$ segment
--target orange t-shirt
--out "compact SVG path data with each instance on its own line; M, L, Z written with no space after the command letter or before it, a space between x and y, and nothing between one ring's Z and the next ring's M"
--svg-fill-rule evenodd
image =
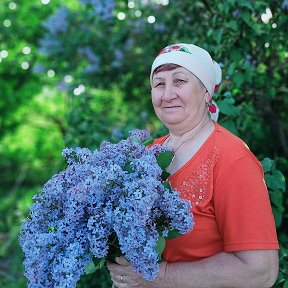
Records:
M172 175L168 179L172 187L178 190L183 198L189 199L192 204L192 211L194 215L195 226L192 232L170 240L166 240L166 246L162 257L168 262L191 261L202 259L224 251L229 252L235 251L265 249L279 250L274 220L261 164L243 141L215 122L215 129L199 150L188 162ZM155 140L153 144L163 144L168 135Z

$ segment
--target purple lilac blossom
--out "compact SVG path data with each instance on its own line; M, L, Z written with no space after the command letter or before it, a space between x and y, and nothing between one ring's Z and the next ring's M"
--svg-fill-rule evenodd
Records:
M155 31L160 32L165 32L167 29L166 25L162 23L156 23L155 28L154 26Z
M111 64L113 66L111 67L117 68L121 67L123 62L124 55L122 51L118 49L117 48L114 52L114 59Z
M146 130L135 129L131 131L129 131L129 133L130 137L134 137L139 139L140 141L144 141L148 139L150 137L150 133Z
M133 38L128 38L124 44L124 48L126 51L132 49L135 42Z
M232 12L232 16L235 18L239 18L240 14L239 10L237 9Z
M288 0L284 0L281 6L282 9L284 10L288 10Z
M142 123L145 123L147 121L148 117L148 113L146 111L142 111L140 114L140 118Z
M153 151L153 152L156 158L159 154L160 154L167 151L172 152L172 149L166 146L162 146L158 144L154 144L154 145L149 148Z
M154 280L159 270L159 257L156 251L157 242L159 235L167 235L167 230L176 229L183 234L189 232L193 227L193 218L189 202L181 199L177 191L165 188L161 179L162 169L158 166L156 156L162 151L159 146L148 148L134 139L143 141L149 137L148 131L135 130L130 133L130 137L115 144L107 142L102 143L99 150L91 151L85 148L67 148L63 150L62 155L67 161L68 165L66 169L51 178L43 187L43 191L34 197L34 203L31 207L28 219L23 222L19 241L25 256L24 264L25 268L25 275L28 280L28 287L66 287L73 288L84 273L87 265L92 261L92 257L101 258L109 255L110 236L116 233L120 247L121 253L125 255L135 270L148 280ZM161 227L162 231L157 231L157 223L161 217L165 219L167 223L166 227ZM128 162L130 169L126 170Z
M117 139L118 138L123 138L124 135L123 131L122 131L118 128L114 127L116 128L113 128L112 133L112 137Z
M42 65L41 64L37 64L33 66L32 70L33 72L39 74L37 73L41 74L46 72L46 68Z
M55 36L59 34L60 33L66 32L68 28L68 23L67 18L69 17L70 11L66 6L62 5L61 6L57 11L56 13L50 16L46 22L44 22L43 26L48 30L51 35Z
M52 37L50 35L46 35L42 38L41 38L39 42L40 46L38 50L40 54L47 55L53 55L58 53L58 52L63 50L63 48L58 38Z
M78 51L80 55L85 57L88 60L89 64L84 70L84 73L88 74L90 73L97 72L99 69L101 58L95 54L91 47L87 46L86 47L82 47L78 49Z
M80 0L80 4L92 7L93 11L95 14L95 15L99 17L103 20L108 20L112 18L115 4L115 0Z

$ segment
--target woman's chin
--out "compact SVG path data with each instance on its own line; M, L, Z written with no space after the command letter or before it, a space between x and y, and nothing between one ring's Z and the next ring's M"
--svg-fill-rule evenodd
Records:
M171 125L175 125L183 123L184 120L183 117L178 117L172 116L174 117L162 117L162 119L161 119L164 125L167 126Z

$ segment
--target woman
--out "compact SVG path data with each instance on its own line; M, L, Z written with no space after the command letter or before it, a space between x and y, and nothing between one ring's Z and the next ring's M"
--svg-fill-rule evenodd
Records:
M117 258L118 264L107 265L115 287L202 287L271 287L275 281L278 273L278 245L274 221L261 165L244 142L226 130L210 118L208 111L215 112L216 105L212 102L212 94L218 89L221 79L221 70L218 64L212 60L208 52L201 48L190 44L178 44L165 47L154 60L151 71L152 101L156 115L169 130L170 134L158 139L153 143L169 146L174 150L175 156L168 170L172 175L168 178L172 187L180 191L181 195L191 201L195 222L195 229L190 233L171 240L166 240L166 246L162 257L166 260L160 264L160 273L153 282L146 281L134 271L124 257Z

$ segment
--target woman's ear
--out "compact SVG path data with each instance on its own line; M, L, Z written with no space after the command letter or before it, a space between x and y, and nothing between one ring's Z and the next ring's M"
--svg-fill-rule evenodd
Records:
M207 104L211 103L212 99L212 98L208 91L206 89L205 96L205 103Z

